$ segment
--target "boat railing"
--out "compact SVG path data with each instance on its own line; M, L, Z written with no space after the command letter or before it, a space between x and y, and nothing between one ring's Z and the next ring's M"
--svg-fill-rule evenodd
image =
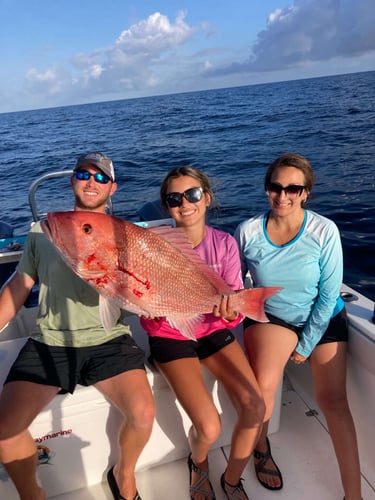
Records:
M37 190L42 183L51 179L66 177L68 176L71 177L73 173L73 170L64 170L58 171L51 172L44 174L32 183L29 189L29 193L28 197L34 223L46 217L47 213L40 213L37 208L36 195ZM113 209L111 197L108 201L107 211L111 214L113 214Z
M39 213L37 208L36 195L37 190L40 185L46 181L51 179L64 177L65 176L71 176L74 170L66 170L64 171L57 171L48 173L43 175L34 181L29 188L29 192L28 197L33 219L35 223L40 220L47 215L44 213Z

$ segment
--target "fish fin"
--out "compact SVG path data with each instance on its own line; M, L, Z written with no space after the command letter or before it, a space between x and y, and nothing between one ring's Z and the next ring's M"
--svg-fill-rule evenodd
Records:
M185 233L179 228L167 226L155 226L147 230L156 234L162 238L178 250L182 251L190 256L193 255L197 255L192 246Z
M147 230L155 233L166 241L177 250L187 256L189 260L193 261L193 263L204 269L205 273L207 269L211 270L211 268L203 261L199 255L193 248L185 233L179 228L164 226L159 226L157 227L153 227Z
M148 230L153 232L164 239L176 249L184 254L204 275L216 289L218 294L224 294L228 295L234 292L227 284L220 275L204 262L197 252L193 248L191 244L182 230L178 228L174 228L166 226L159 226L157 227L153 227Z
M99 313L101 322L106 333L110 333L112 329L117 323L119 319L121 314L121 310L119 306L115 302L107 299L101 295L99 297Z
M135 314L139 316L143 316L146 318L152 318L150 312L146 310L134 303L126 299L122 299L119 303L120 303L120 308L125 310L131 313Z
M264 311L264 303L268 298L282 290L282 287L266 287L245 289L240 291L234 295L232 295L233 299L233 305L236 310L246 316L259 322L267 322L269 321Z
M196 341L195 331L198 325L201 324L204 318L204 315L198 315L191 318L173 318L175 319L170 318L166 318L169 324L175 329L179 330L182 335L190 340Z

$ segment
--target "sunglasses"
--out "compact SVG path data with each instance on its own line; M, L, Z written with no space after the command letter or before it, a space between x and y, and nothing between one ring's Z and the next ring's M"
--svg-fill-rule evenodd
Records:
M84 181L88 181L91 177L92 176L96 182L102 184L106 184L111 180L110 177L103 173L99 172L98 172L94 174L89 172L85 170L77 170L74 174L77 180Z
M281 186L280 184L274 183L269 183L267 186L267 192L274 194L280 195L284 191L285 195L289 197L290 198L295 198L299 197L307 186L295 185L292 184L285 187Z
M195 187L187 190L182 193L174 192L167 194L164 199L169 208L173 208L180 207L183 201L183 197L190 203L196 203L202 200L203 193L203 189L200 187Z

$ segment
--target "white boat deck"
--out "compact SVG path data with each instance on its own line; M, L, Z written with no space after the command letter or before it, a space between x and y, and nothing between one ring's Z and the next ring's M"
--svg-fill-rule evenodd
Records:
M243 474L245 488L250 500L293 500L297 499L310 500L342 500L343 494L337 465L329 435L324 425L324 419L310 409L300 396L291 387L286 379L283 387L280 426L278 431L270 436L273 455L283 473L284 485L283 489L277 492L269 491L261 486L257 481L251 459ZM139 492L144 500L190 500L188 479L189 475L186 460L179 460L137 473L137 481ZM210 470L210 477L218 500L226 500L220 486L220 477L225 468L228 446L211 451L209 456ZM112 495L105 480L103 483L63 495L53 497L54 500L113 500ZM364 477L362 477L362 488L363 500L375 500L375 491Z

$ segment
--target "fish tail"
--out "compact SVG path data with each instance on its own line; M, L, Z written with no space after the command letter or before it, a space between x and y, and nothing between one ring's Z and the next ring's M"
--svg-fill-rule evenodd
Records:
M234 298L234 306L237 311L246 316L259 322L267 322L269 321L264 311L264 303L268 298L282 290L282 287L264 287L260 288L253 288L242 290L233 296Z

